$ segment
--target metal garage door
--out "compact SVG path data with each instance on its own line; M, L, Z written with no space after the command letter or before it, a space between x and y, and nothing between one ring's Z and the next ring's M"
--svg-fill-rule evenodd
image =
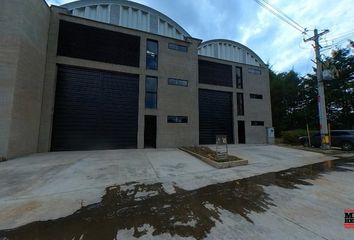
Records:
M88 69L64 66L60 66L58 70L52 137L52 151L79 150L104 149L129 148L137 148L137 143L138 109L139 87L139 76L130 74L93 70Z
M233 130L233 116L232 93L217 91L207 90L203 89L199 89L199 138L200 144L215 144L215 139L216 135L228 135L228 143L234 143Z

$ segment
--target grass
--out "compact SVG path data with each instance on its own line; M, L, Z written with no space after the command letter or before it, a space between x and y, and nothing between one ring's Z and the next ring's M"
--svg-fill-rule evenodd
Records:
M217 157L216 151L214 151L211 149L207 147L199 146L186 146L181 148L186 150L194 153L207 158L213 161L218 162L225 162L236 161L241 160L241 159L235 156L229 155L225 158L221 159Z

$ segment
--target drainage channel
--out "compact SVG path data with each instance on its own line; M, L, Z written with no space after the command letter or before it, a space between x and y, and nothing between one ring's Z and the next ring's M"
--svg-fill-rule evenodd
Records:
M220 210L226 210L243 218L248 222L253 223L249 215L253 212L261 213L266 211L271 207L275 205L271 197L264 189L268 186L276 186L287 189L294 189L306 185L313 185L308 181L317 179L323 175L335 171L353 171L354 163L354 158L328 161L274 173L270 173L220 184L210 185L196 190L188 191L175 187L175 193L165 193L162 183L148 184L131 183L107 188L101 202L83 207L71 215L60 219L31 223L14 229L0 230L0 240L34 239L39 240L45 239L58 240L66 239L75 240L91 239L112 240L117 239L117 233L121 230L133 230L133 237L141 237L148 233L144 226L150 226L152 237L164 234L170 234L171 236L190 237L197 239L204 239L218 221L222 223Z

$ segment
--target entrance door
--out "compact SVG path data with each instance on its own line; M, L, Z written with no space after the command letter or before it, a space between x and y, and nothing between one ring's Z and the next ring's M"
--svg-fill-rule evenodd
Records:
M144 147L147 148L156 148L156 116L145 116L145 120L144 139Z
M245 122L243 121L238 121L238 143L240 144L244 144L246 143L245 134Z

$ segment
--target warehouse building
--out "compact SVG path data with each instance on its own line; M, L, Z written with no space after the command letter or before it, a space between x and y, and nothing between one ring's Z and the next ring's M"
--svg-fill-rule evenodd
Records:
M266 65L252 50L234 41L220 39L204 41L194 38L172 19L149 7L125 0L82 0L59 6L49 6L42 0L5 0L0 11L0 79L0 157L9 158L37 152L105 149L165 147L176 147L184 145L215 144L215 135L227 135L228 143L267 143L266 129L272 126L270 102L269 73Z

